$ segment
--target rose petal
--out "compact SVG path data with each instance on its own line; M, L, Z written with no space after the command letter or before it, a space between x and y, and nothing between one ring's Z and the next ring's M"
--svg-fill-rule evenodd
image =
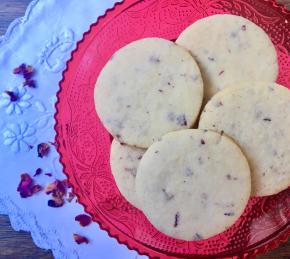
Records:
M17 189L17 191L21 191L20 190L22 187L25 188L29 187L33 182L33 181L29 174L26 173L22 173L24 174L21 174L21 181Z
M56 191L57 186L56 188L57 184L57 183L55 180L55 182L48 184L45 188L45 192L47 195L51 194L55 189Z
M34 72L34 70L32 66L28 65L24 71L23 75L25 79L29 79L33 76Z
M19 190L21 198L27 198L32 196L31 190L29 189L24 189L20 191Z
M34 194L40 192L42 189L43 188L39 185L34 185L31 189L32 194Z
M54 196L59 197L64 197L62 196L66 195L66 187L63 183L62 181L57 180L56 189L53 193Z
M26 67L26 64L22 63L24 64L22 64L17 67L13 69L13 73L16 74L21 74L25 71Z
M89 242L89 241L86 237L78 235L79 234L73 234L73 237L76 243L79 244L85 243L88 244Z
M64 203L63 199L55 198L48 201L48 206L51 207L55 208L62 207Z
M92 220L90 216L83 214L81 214L75 217L75 221L78 221L80 225L84 227L89 225L92 221Z
M52 193L54 197L63 197L66 193L66 187L61 180L57 180L52 183L48 184L45 189L45 193L47 194L51 194Z
M31 190L33 183L33 181L30 176L26 173L25 173L21 175L21 180L17 188L17 190L20 194L21 197L24 198L30 197L32 194Z
M50 149L49 145L45 143L40 143L42 144L39 144L37 148L38 156L38 157L42 158L47 155L48 155Z
M29 73L35 72L34 71L34 70L32 66L30 65L29 64L26 68L26 72Z
M69 183L67 179L63 179L65 180L62 180L63 185L67 188L72 188L71 184Z
M36 86L36 84L34 80L30 79L26 79L23 84L23 86L27 86L31 88L35 88Z
M71 192L69 192L67 200L69 203L74 199L75 196L76 195Z
M41 168L37 168L39 169L36 169L35 174L33 176L35 177L41 174L42 173L42 169Z
M16 102L19 98L18 93L15 92L17 91L12 91L6 90L4 93L8 96L11 102Z

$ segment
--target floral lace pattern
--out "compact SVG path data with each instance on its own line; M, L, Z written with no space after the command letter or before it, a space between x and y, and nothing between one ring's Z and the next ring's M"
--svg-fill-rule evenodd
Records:
M15 124L7 125L7 129L6 127L3 132L4 140L3 144L10 147L11 150L16 153L17 152L22 151L27 152L32 148L32 144L36 143L35 142L35 138L34 136L36 132L35 128L34 128L30 126L25 122L24 122L20 124Z
M9 115L13 114L14 113L18 115L24 113L22 112L31 106L31 102L30 101L32 97L32 95L28 94L26 89L22 86L18 86L9 90L10 91L3 92L0 98L0 108L5 108L5 112ZM14 95L12 98L10 94L9 96L9 93Z

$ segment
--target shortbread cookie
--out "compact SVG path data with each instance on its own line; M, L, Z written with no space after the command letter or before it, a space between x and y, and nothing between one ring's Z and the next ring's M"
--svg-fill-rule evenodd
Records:
M203 97L203 85L199 69L196 63L188 51L167 40L156 38L148 38L131 43L118 51L105 66L100 75L97 81L95 89L95 101L97 113L107 130L117 139L123 143L143 148L149 147L152 143L160 138L166 133L173 131L191 127L194 123L199 113Z
M200 118L199 128L204 129L210 129L223 132L234 139L242 149L248 159L252 173L252 195L257 196L263 196L275 194L287 188L290 184L290 136L289 132L290 126L290 91L286 88L273 83L258 83L256 82L240 88L223 90L212 98L205 108Z
M115 179L118 188L121 193L130 203L136 207L138 207L138 200L136 196L135 182L137 171L138 166L143 155L146 150L122 144L115 140L113 140L111 147L110 162L112 173Z
M140 206L144 213L153 225L160 231L174 238L185 240L195 240L206 239L224 231L232 225L241 215L249 199L251 187L250 170L246 159L240 149L232 140L213 131L193 130L182 130L165 135L162 140L153 144L144 155L139 165L136 181L136 190Z
M263 80L271 82L275 82L278 74L278 67L276 50L271 40L263 29L245 18L238 16L224 14L222 15L216 15L204 18L194 23L183 31L177 40L177 44L186 47L193 55L200 67L204 82L205 100L210 99L214 94L228 86L240 81L248 81Z

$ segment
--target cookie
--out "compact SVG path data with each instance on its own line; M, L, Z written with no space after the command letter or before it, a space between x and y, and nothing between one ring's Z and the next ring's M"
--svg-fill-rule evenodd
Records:
M203 97L203 84L200 72L196 63L188 51L172 42L163 39L155 38L147 38L129 44L118 51L105 66L97 80L95 88L95 102L96 110L101 120L108 131L117 139L123 143L143 148L149 147L152 143L160 138L166 133L191 127L194 123L199 113Z
M121 193L130 203L136 207L138 207L138 200L136 196L135 182L137 171L138 166L143 155L146 150L122 144L115 140L113 140L111 147L110 160L111 170L118 188Z
M275 194L287 188L290 184L290 137L289 133L290 123L290 91L286 88L274 83L261 83L256 82L243 87L237 87L234 89L227 89L220 92L212 98L205 108L201 115L199 126L202 129L210 129L222 132L234 139L242 149L248 160L251 168L252 176L252 195L257 196L265 196Z
M224 14L222 15L216 15L204 18L194 23L183 31L176 41L179 45L186 47L192 54L200 67L204 82L205 100L209 100L214 94L230 85L234 86L234 82L247 81L263 80L271 82L275 82L278 74L278 67L276 50L271 40L263 29L252 22L242 17L232 15Z
M230 139L216 132L199 130L182 130L165 135L162 140L153 144L145 153L139 165L136 180L136 190L139 201L140 207L151 223L160 231L174 238L185 240L195 240L206 239L224 231L232 225L241 215L249 199L251 187L250 170L246 159L238 146Z

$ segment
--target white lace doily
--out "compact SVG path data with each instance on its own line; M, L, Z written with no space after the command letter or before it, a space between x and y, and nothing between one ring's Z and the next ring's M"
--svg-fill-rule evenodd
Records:
M54 121L53 115L55 111L54 104L56 99L55 95L66 63L77 42L89 27L105 10L113 5L114 0L33 0L27 9L25 16L14 21L9 27L6 34L0 38L0 133L0 214L9 215L12 227L17 231L21 230L30 231L36 245L45 249L51 249L55 257L62 259L68 258L127 259L142 258L134 251L128 250L126 246L118 244L116 240L111 238L94 223L87 227L83 228L73 219L77 215L83 213L83 207L75 202L68 203L61 208L52 208L47 206L47 201L49 197L42 192L27 199L21 199L16 190L20 180L20 175L23 171L32 175L39 166L45 171L53 173L53 179L44 175L37 176L36 181L43 186L52 182L54 178L59 179L65 179L57 152L52 148L48 156L42 159L37 156L36 144L54 140L55 133L53 129ZM35 79L37 83L37 88L22 88L23 78L12 74L12 69L22 63L31 64L36 70ZM73 232L86 236L91 242L87 245L77 245L72 237ZM17 102L11 102L3 92L11 89L19 94ZM31 144L34 148L30 149Z

